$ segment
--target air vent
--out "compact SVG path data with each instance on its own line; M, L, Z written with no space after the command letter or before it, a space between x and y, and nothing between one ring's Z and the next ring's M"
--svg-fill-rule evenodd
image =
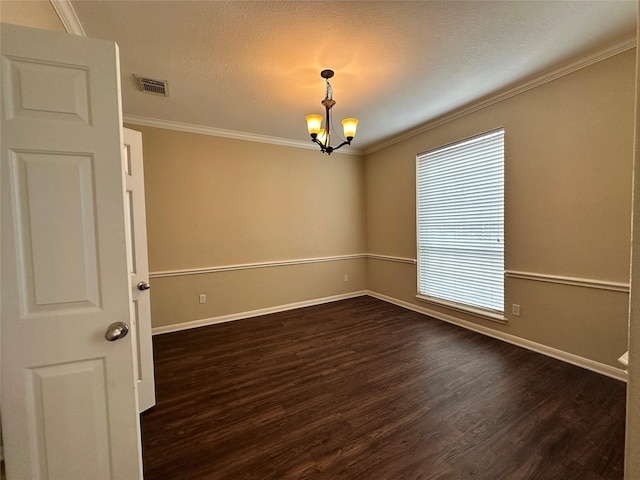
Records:
M169 97L168 82L164 80L157 80L148 78L140 75L134 74L134 76L138 81L143 92L155 94L164 96Z

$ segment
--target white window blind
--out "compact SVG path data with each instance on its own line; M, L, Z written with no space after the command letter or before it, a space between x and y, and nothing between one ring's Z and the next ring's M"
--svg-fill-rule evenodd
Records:
M418 242L418 287L419 295L496 312L504 312L504 131L501 129L418 155L417 160L417 220Z

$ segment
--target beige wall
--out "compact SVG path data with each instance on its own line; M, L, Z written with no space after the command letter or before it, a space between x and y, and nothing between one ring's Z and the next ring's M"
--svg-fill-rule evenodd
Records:
M178 270L365 253L415 258L415 154L499 126L506 127L506 269L627 283L629 275L629 232L633 130L634 52L627 52L368 156L365 163L357 157L335 154L329 157L310 151L134 126L130 127L144 132L150 271ZM523 313L503 326L415 300L416 267L410 264L360 258L194 275L153 278L152 300L153 326L169 326L201 319L216 318L368 289L384 295L613 366L618 355L627 349L627 293L507 278L505 304L520 303ZM65 31L49 0L1 0L0 21L49 30ZM637 409L630 409L628 449L639 443ZM627 455L627 477L640 470L636 456ZM209 295L205 306L197 303L200 292ZM632 352L638 355L640 343L632 336Z
M625 284L629 282L630 222L635 51L627 51L367 156L327 155L307 150L131 125L143 134L150 270L155 273L262 263L369 253L415 259L415 154L502 125L506 131L506 200L505 265L507 270ZM214 319L365 290L549 347L618 369L617 359L627 348L628 292L507 278L505 292L508 324L500 324L416 300L416 265L376 259L361 258L326 262L152 278L153 326L163 327L205 319ZM510 304L521 305L521 317L510 316ZM207 293L208 304L198 304L198 294Z
M610 282L629 283L631 181L633 149L635 50L631 50L552 81L367 156L366 160L367 238L369 253L416 258L415 206L415 157L417 153L498 127L505 127L505 270ZM616 360L627 348L628 293L608 290L506 278L505 289L508 323L504 326L416 300L416 266L370 259L368 270L368 288L375 292L605 364L618 367ZM521 317L510 316L511 303L521 304Z
M633 197L632 268L632 291L630 301L629 328L629 357L627 399L626 434L625 457L625 478L629 480L640 478L640 429L640 290L640 159L640 124L637 120L640 113L640 97L636 95L635 104L636 119L635 136L635 154L633 172L634 178ZM636 88L640 87L640 59L638 55L640 52L636 52ZM640 32L637 32L638 40L640 40Z
M307 259L310 264L254 268L194 275L153 278L152 298L153 326L162 326L234 314L364 290L366 286L366 260L362 258L313 263L319 258L365 254L364 168L362 157L342 154L324 155L317 151L130 125L128 127L142 132L143 138L150 272L166 272ZM207 294L207 303L202 305L197 302L199 293Z
M56 13L50 1L44 0L0 0L0 21L7 23L20 25L47 30L60 31L64 32L65 28Z
M151 278L152 319L154 327L169 327L173 329L181 323L198 321L204 319L222 319L243 317L271 308L278 310L281 306L313 303L320 298L348 295L352 292L365 290L366 286L366 261L362 259L347 260L250 269L193 275ZM207 304L199 304L197 296L202 293L207 294ZM347 272L350 280L344 283L343 276Z

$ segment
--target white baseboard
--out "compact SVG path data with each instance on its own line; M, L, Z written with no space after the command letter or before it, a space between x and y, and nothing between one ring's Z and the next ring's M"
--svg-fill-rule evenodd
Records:
M519 337L463 320L391 297L372 291L367 291L367 295L429 316L506 342L586 369L612 378L626 382L627 380L627 371L604 364L573 354Z
M604 364L573 354L509 334L419 306L374 291L364 290L298 302L255 310L208 318L172 325L155 327L151 330L153 335L175 332L210 325L238 320L332 302L367 295L378 299L482 334L586 369L625 382L627 381L627 371Z
M155 335L174 332L221 323L244 319L268 314L280 312L342 300L367 295L367 291L363 290L337 295L309 300L255 310L208 318L177 324L152 328L152 335Z

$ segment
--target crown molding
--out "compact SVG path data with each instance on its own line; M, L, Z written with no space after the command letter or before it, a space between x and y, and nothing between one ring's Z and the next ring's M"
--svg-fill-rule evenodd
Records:
M82 36L87 36L82 26L70 1L71 0L49 0L61 21L66 31L71 34Z
M364 151L365 156L433 129L460 118L557 79L636 47L637 41L636 35L634 34L623 38L614 43L573 60L562 64L552 69L545 71L534 77L497 92L489 96L450 112L380 143L374 145Z
M315 150L319 150L315 143L262 135L199 125L188 124L179 122L125 114L123 118L124 123L179 131L226 138L262 143L305 149ZM355 149L348 148L336 153L361 156L363 151Z
M368 155L495 104L604 60L633 48L637 46L637 35L632 34L593 52L544 72L539 75L497 92L489 96L450 112L364 150L347 147L338 153L359 156ZM318 148L311 142L307 142L223 129L132 115L124 115L124 122L136 125L153 127L227 138L313 150ZM83 36L87 36L70 1L71 0L49 0L68 33Z
M124 115L123 121L130 124L160 128L220 137L299 148L317 150L317 146L311 142L306 142L243 132L177 122L132 115ZM86 36L85 32L70 1L71 0L49 0L68 33L82 36ZM347 147L338 153L342 154L362 156L363 151Z

